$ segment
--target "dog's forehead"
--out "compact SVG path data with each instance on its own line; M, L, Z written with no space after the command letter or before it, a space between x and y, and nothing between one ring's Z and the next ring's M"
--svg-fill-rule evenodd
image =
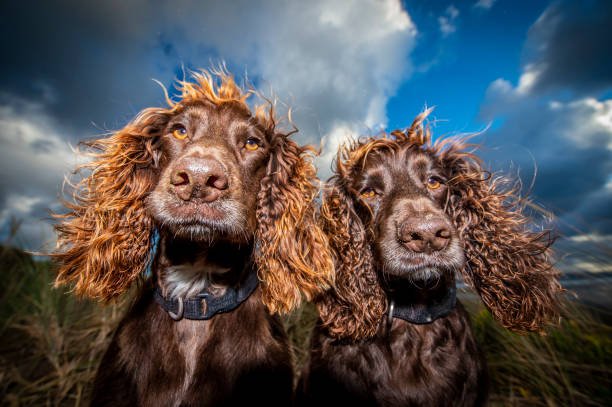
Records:
M246 125L251 121L252 117L249 112L240 106L228 103L217 105L210 103L200 103L186 106L184 110L178 115L188 119L190 121L195 122L201 126L210 126L216 124L223 124L227 126L231 123L236 122L242 122Z
M404 174L408 172L422 173L427 172L437 164L434 156L428 152L414 146L394 150L387 149L383 150L373 151L365 157L361 165L362 172L382 171L397 174Z
M187 106L171 120L170 124L178 122L189 126L200 135L205 135L209 137L216 134L225 138L229 134L250 131L258 131L264 135L268 135L265 129L260 123L257 117L253 116L248 109L233 103L225 103L220 105L216 105L212 103L198 103Z

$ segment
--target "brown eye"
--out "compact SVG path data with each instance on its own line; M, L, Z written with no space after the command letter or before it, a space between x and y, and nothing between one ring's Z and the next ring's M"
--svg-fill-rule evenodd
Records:
M366 189L362 190L360 194L361 198L368 199L372 198L376 196L376 193L374 189L370 188L364 188Z
M245 143L245 148L250 151L254 151L257 150L260 146L260 141L254 138L248 138Z
M183 126L179 126L173 130L172 134L176 139L180 140L184 140L188 135L186 128Z
M440 180L436 177L429 177L427 181L427 188L432 189L430 190L435 190L439 188L440 188L441 184Z

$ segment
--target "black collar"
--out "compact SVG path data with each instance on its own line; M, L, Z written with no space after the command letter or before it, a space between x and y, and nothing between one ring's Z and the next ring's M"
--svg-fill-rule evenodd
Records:
M424 302L407 302L394 298L393 294L388 294L388 323L391 324L393 318L398 318L414 324L429 324L439 318L444 317L451 313L456 304L456 287L454 279L444 291L442 295L436 297L435 299Z
M252 269L248 275L238 288L231 287L227 289L223 295L217 297L205 290L193 297L185 299L181 298L167 298L163 296L159 286L156 287L154 296L157 303L175 320L179 320L183 318L193 320L208 320L217 314L222 313L229 312L235 309L245 301L254 291L258 285L259 281L256 270Z

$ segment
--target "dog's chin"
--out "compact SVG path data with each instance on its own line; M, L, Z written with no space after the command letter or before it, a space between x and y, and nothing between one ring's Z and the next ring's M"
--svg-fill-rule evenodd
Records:
M408 280L419 285L426 286L432 283L435 283L444 277L450 275L452 272L448 269L435 266L423 266L421 267L385 267L384 271L387 276L394 279Z
M208 203L189 202L185 203L166 202L161 204L151 198L148 208L158 227L166 231L172 236L186 240L207 242L224 241L235 243L243 243L251 240L254 233L253 222L249 222L247 212L242 205L234 201L228 201Z
M191 241L212 243L220 241L239 244L247 242L251 240L253 234L239 227L231 228L226 225L209 224L205 222L191 223L179 223L175 222L172 226L167 224L163 226L172 237Z
M375 252L376 260L378 264L382 265L381 269L385 276L394 279L403 279L412 281L416 284L422 285L436 282L444 278L453 276L455 272L459 271L463 268L465 261L463 250L457 243L454 243L442 251L430 254L409 252L394 242L391 244L385 244L378 246Z

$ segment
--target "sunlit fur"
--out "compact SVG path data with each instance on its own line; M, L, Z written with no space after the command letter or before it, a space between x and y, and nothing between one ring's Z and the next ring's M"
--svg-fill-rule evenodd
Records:
M75 170L82 178L72 189L72 197L64 202L68 212L57 216L58 248L52 255L59 266L56 285L71 284L77 294L105 300L109 300L125 292L131 284L141 276L149 260L154 221L145 208L145 200L159 178L160 147L158 141L165 124L189 104L207 102L219 106L226 104L238 104L251 112L246 99L256 91L241 89L225 71L211 73L203 71L194 74L192 82L178 82L179 101L175 102L166 97L168 108L146 108L128 125L107 137L83 143L91 160ZM315 222L314 198L317 193L316 176L311 160L311 150L298 145L288 137L294 132L282 133L276 127L274 104L267 102L254 108L253 116L274 138L267 174L261 184L257 208L257 230L255 234L255 256L263 289L263 301L271 312L287 312L300 305L302 298L310 299L329 285L333 267L325 236Z
M462 273L467 283L475 289L493 315L504 327L520 333L540 331L547 322L557 318L560 287L558 273L551 264L550 254L551 236L548 230L534 231L533 222L525 213L527 200L519 195L519 184L502 176L492 175L484 169L480 160L473 152L475 147L467 143L465 138L448 138L432 143L430 131L422 124L429 111L420 114L408 129L349 143L342 148L335 163L335 172L323 201L321 221L335 256L336 274L335 288L319 302L319 309L322 321L332 337L357 340L374 336L386 312L387 304L374 265L367 229L355 211L354 202L358 199L357 192L351 189L348 182L352 174L362 170L369 154L374 152L395 151L410 145L437 157L445 168L450 170L451 176L447 184L448 190L446 209L454 224L464 245L466 260Z

